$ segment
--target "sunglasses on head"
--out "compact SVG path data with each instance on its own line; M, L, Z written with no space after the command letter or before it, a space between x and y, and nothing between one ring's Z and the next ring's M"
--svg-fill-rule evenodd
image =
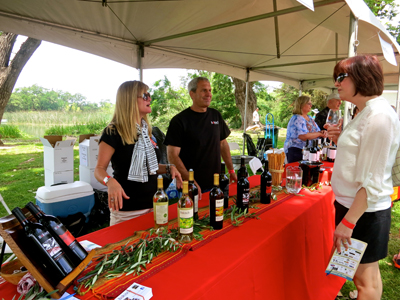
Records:
M336 81L336 82L341 83L345 78L349 76L348 73L341 73L337 76Z
M145 101L149 101L151 98L151 97L150 93L142 93L144 94L140 96L137 98L141 98Z

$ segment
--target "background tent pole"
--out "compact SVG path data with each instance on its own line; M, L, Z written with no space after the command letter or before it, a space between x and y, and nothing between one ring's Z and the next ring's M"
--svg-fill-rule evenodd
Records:
M246 91L245 102L244 119L244 133L246 133L247 123L247 105L248 101L249 85L249 68L247 68L246 71ZM242 155L245 155L245 137L243 133L243 146Z
M350 15L349 36L349 42L348 57L352 57L357 55L357 48L358 44L357 35L358 28L357 24L357 20L353 14L352 12ZM350 102L346 101L345 101L344 118L343 122L343 126L347 125L350 119L352 107L353 106ZM341 100L346 100L347 99L343 99Z
M138 48L138 63L139 75L139 79L142 83L143 81L143 74L142 59L144 56L144 47L143 45L139 45Z
M302 81L299 81L299 97L302 96L302 92L303 86L302 85Z
M399 110L400 106L400 64L399 66L399 79L397 91L396 107L396 111L399 117L400 120L400 108Z

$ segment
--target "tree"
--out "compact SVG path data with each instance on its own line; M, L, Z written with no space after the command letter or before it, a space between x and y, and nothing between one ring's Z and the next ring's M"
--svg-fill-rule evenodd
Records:
M17 36L17 34L4 32L0 32L0 124L7 104L10 98L12 91L21 72L26 63L41 43L41 41L33 38L27 38L13 58L11 56Z
M245 116L246 85L246 82L237 78L232 77L233 82L235 86L235 100L237 108L239 109L242 120L242 124L241 129L245 128L244 127L244 121L246 117L246 126L252 125L252 117L253 113L257 106L257 98L253 90L254 82L250 82L249 85L247 109L247 112Z
M389 32L396 40L400 45L400 23L392 24L393 19L398 15L397 8L400 6L396 2L396 0L363 0L368 6L374 14L376 16L383 21L385 21L386 28Z

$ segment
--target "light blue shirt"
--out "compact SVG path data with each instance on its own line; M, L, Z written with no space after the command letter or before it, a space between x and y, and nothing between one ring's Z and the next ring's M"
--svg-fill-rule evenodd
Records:
M313 119L310 116L308 121L300 115L295 114L297 115L293 115L288 124L287 129L287 134L286 139L284 145L284 150L286 154L289 148L294 147L302 149L306 145L306 141L303 141L298 138L299 135L303 135L312 132L319 132L320 129Z

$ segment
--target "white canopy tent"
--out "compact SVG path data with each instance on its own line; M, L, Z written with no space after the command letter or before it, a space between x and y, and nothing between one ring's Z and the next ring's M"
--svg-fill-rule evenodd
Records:
M13 32L77 49L104 57L139 69L164 68L182 68L207 70L232 76L248 81L270 80L279 81L304 89L317 88L328 92L334 87L332 77L333 68L337 61L352 55L351 37L355 38L354 30L355 20L358 20L357 38L359 42L358 53L378 55L381 59L385 75L385 89L397 89L399 81L399 68L390 64L383 57L378 35L392 45L399 63L399 46L372 13L362 0L326 0L314 1L315 12L310 10L295 0L183 0L179 1L157 0L14 0L0 0L0 30Z

